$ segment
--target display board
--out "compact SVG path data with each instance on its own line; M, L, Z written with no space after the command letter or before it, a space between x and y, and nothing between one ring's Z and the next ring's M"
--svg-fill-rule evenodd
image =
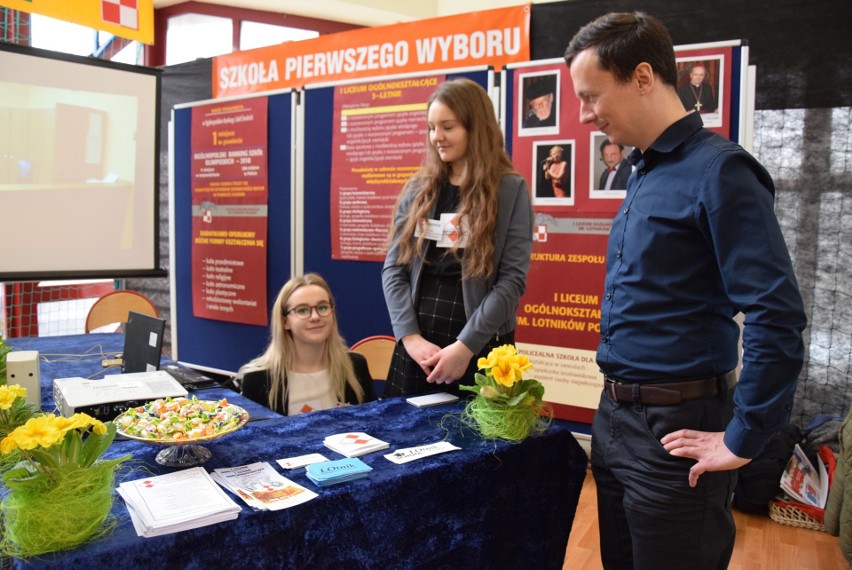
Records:
M505 96L503 121L514 166L526 177L531 190L535 215L533 252L526 290L517 313L516 339L520 350L529 356L558 417L583 422L591 422L604 382L595 360L599 339L600 306L605 276L606 248L612 218L624 199L631 167L625 159L632 149L610 143L605 134L579 122L579 101L575 96L568 68L561 57L512 65L502 75ZM679 92L685 109L700 113L706 127L748 147L749 141L743 141L742 105L747 73L747 48L738 42L717 43L676 47Z
M296 231L298 248L296 265L299 271L319 273L328 281L335 296L341 333L349 344L371 335L392 333L381 284L381 270L393 206L406 181L419 168L426 142L426 101L439 82L464 75L488 89L493 82L493 72L486 68L434 73L377 78L372 80L311 86L304 89L299 123L304 126L297 146L302 150L303 194L297 197L296 218L305 221Z
M233 372L263 351L268 343L269 327L265 324L246 324L247 317L233 318L222 314L220 300L232 300L233 307L246 306L246 298L263 298L265 306L257 308L262 316L267 315L282 285L289 279L292 269L292 212L295 93L288 90L261 96L225 100L205 101L176 106L172 115L170 202L171 278L173 308L172 331L173 359L210 371ZM221 173L233 180L250 172L262 172L266 169L265 185L268 189L265 206L248 205L220 200L218 205L193 204L193 193L199 190L199 178ZM233 116L235 125L257 116L259 109L265 109L266 136L265 147L252 146L226 119L224 132L230 139L220 140L228 158L234 153L234 163L223 165L221 158L198 151L197 137L193 148L193 125L198 130L205 128L204 121ZM204 264L205 260L193 259L193 254L211 246L213 238L222 239L236 251L265 252L265 294L251 293L264 278L264 271L256 270L241 274L239 270L244 261ZM257 218L265 216L269 226L265 238L240 226L226 225L228 229L204 233L199 230L200 219L226 215L251 229L258 225ZM202 282L215 296L215 303L208 296L205 310L193 306L205 298L192 288ZM205 120L193 112L202 109L218 118ZM228 185L229 200L240 191L232 181ZM199 161L210 158L210 167L199 167ZM266 153L262 166L256 158L262 150ZM244 267L256 267L253 263L244 262ZM252 188L252 183L245 182L245 188Z

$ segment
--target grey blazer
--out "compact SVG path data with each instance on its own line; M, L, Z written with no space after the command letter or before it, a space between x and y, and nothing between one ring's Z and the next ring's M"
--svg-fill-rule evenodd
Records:
M476 278L463 278L462 288L467 321L458 338L473 354L478 354L495 334L505 334L515 330L515 316L520 298L525 289L532 248L532 211L528 187L524 178L516 173L502 177L499 190L498 217L494 233L495 249L493 259L494 273L490 279ZM422 257L416 256L410 264L397 264L399 242L396 236L388 250L382 273L383 289L395 337L399 339L410 334L420 333L415 307L423 263ZM418 189L416 183L408 183L393 222L397 237L403 221L408 215L412 200ZM434 208L430 215L435 216Z

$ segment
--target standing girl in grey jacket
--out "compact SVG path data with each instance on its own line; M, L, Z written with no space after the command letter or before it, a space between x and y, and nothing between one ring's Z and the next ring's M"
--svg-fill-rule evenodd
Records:
M396 205L389 247L382 274L384 293L397 343L388 376L384 397L439 391L458 392L458 381L472 385L477 356L484 356L493 347L514 342L515 313L526 282L532 244L532 212L528 187L523 177L515 171L503 146L503 139L491 101L484 89L469 79L459 78L440 84L427 103L428 142L422 168L408 181Z

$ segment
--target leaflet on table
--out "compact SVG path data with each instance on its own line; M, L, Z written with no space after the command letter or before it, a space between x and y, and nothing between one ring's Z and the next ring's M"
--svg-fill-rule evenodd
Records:
M385 458L394 463L398 464L402 464L426 457L462 449L446 441L441 441L434 443L408 448L404 448L398 449L392 453L384 455Z
M125 502L138 535L147 537L178 532L236 518L242 508L229 498L201 466L167 474L121 483L117 489Z
M379 450L386 449L390 446L388 443L362 432L351 432L331 435L324 438L324 445L330 449L347 457L356 457Z
M258 510L281 510L301 504L315 498L317 494L297 484L282 476L267 462L257 462L250 464L236 467L215 469L211 476L215 481L241 498L251 507Z
M781 476L780 485L784 491L794 499L802 503L815 506L821 508L825 507L828 491L828 478L825 466L821 460L817 460L819 471L816 470L799 445L795 444L793 454Z
M288 470L300 467L304 467L312 463L315 463L328 461L328 459L319 453L312 453L309 454L276 460L281 467Z
M453 402L458 401L459 397L455 395L444 392L435 393L419 396L406 398L406 402L417 407L430 407Z
M306 467L306 473L307 477L319 486L327 486L365 477L372 469L362 461L356 458L348 458L339 460L311 464Z

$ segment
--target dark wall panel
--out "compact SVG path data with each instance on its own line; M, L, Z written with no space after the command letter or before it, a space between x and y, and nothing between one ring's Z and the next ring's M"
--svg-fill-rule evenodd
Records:
M675 45L745 39L750 47L750 63L757 66L756 109L821 108L847 106L852 99L852 43L849 39L849 26L852 21L852 3L848 0L711 0L698 3L674 2L670 0L582 0L533 5L531 17L531 56L533 60L561 57L570 39L582 25L607 12L641 10L657 17L669 28Z

